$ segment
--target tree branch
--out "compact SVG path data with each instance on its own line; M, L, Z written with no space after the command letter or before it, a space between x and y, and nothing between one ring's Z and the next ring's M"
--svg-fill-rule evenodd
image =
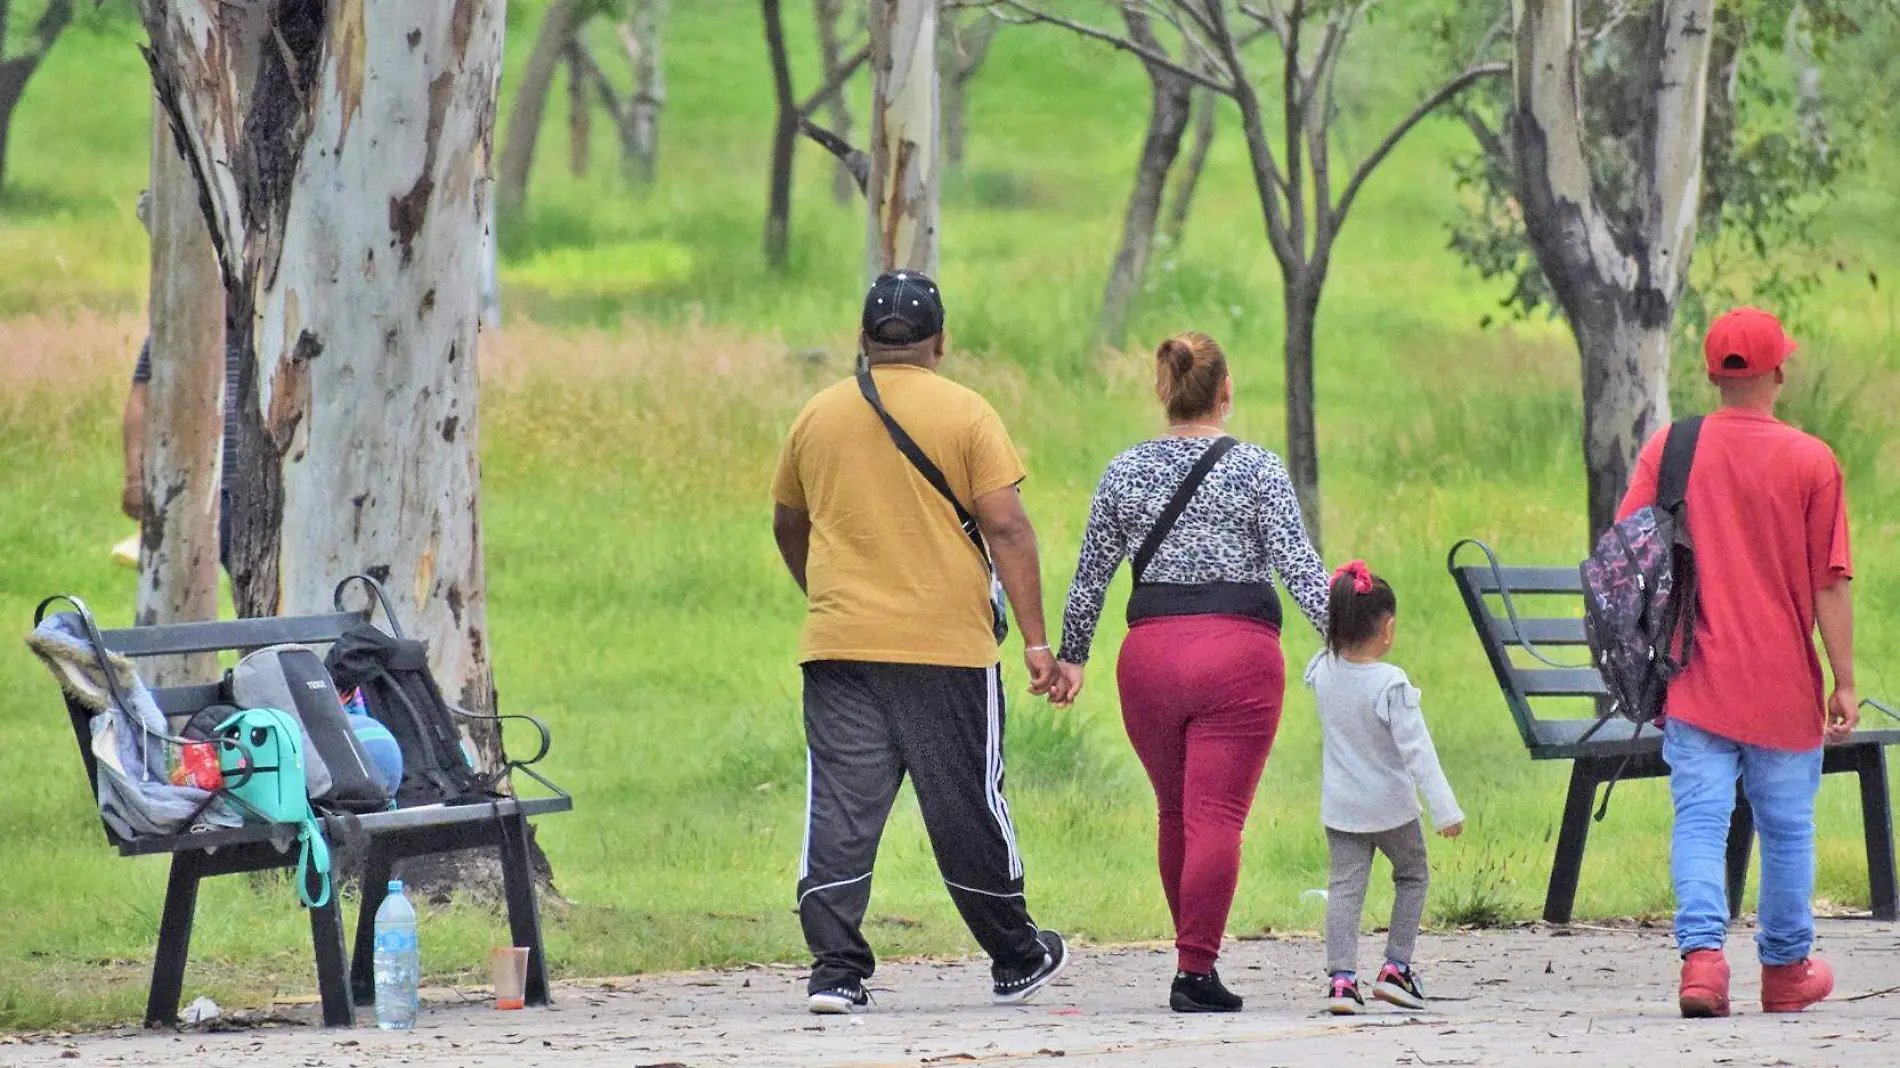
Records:
M1288 50L1290 36L1285 13L1279 10L1278 5L1269 0L1269 10L1263 11L1243 2L1236 6L1240 13L1258 23L1256 30L1245 39L1250 43L1268 32L1274 34L1284 50Z
M870 56L868 42L839 64L825 84L798 106L796 113L801 121L813 114L840 92L857 70L865 64Z
M1282 60L1283 128L1289 230L1291 240L1304 257L1307 246L1305 183L1303 169L1303 117L1305 110L1305 76L1301 68L1302 33L1306 17L1305 0L1292 0L1292 7L1287 19L1287 38Z
M1235 95L1235 87L1213 79L1166 56L1113 33L1029 6L1021 0L997 0L988 7L996 17L1003 21L1024 25L1045 24L1060 27L1134 55L1149 63L1157 65L1198 86L1228 96ZM1003 12L1014 12L1014 17Z
M855 181L861 194L867 195L872 161L867 153L853 147L836 133L812 123L808 118L800 116L799 127L801 132L836 157Z
M574 50L570 54L570 66L581 74L586 81L592 84L604 108L618 120L623 116L623 103L616 88L600 67L584 44L577 37Z
M31 33L36 44L35 53L41 58L51 49L57 38L69 24L74 14L73 0L50 0Z
M1316 224L1316 251L1328 247L1336 230L1336 220L1333 216L1332 182L1330 164L1330 127L1336 116L1334 89L1339 58L1366 4L1361 0L1337 11L1329 19L1325 38L1305 90L1307 106L1302 120L1309 145L1309 156L1312 162Z
M1460 106L1456 111L1457 117L1465 124L1479 146L1481 154L1489 159L1502 162L1509 159L1509 148L1500 133L1492 128L1478 113L1468 107Z
M1304 253L1290 239L1281 197L1293 195L1280 171L1267 138L1259 100L1221 5L1215 3L1206 10L1215 27L1213 42L1220 50L1234 87L1232 94L1239 108L1257 194L1265 219L1269 243L1289 280L1304 267Z
M1335 227L1343 221L1359 191L1369 176L1406 135L1422 120L1446 102L1484 78L1510 74L1511 65L1502 62L1476 64L1445 83L1419 103L1414 110L1396 125L1355 171L1340 200L1335 216Z

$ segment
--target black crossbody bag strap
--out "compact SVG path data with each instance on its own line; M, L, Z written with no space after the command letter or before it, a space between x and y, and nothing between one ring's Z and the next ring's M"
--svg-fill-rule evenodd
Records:
M1235 438L1224 436L1213 442L1190 469L1167 504L1132 560L1132 576L1135 582L1141 582L1149 564L1168 534L1191 502L1202 483L1213 468L1238 442Z
M950 503L961 526L988 566L991 560L977 520L958 500L942 472L884 407L873 377L868 370L860 370L856 377L861 392L882 421L896 447L943 498Z

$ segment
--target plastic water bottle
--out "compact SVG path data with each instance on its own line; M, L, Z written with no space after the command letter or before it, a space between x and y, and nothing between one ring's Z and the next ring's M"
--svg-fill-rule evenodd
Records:
M420 965L416 915L399 879L388 883L388 893L376 913L373 959L375 1016L378 1027L387 1030L407 1030L413 1028L417 1014Z

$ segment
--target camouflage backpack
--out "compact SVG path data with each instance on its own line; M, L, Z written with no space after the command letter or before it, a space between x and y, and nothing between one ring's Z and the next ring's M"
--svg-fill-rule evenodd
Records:
M1655 503L1614 524L1599 539L1592 555L1580 565L1585 597L1585 633L1597 667L1608 691L1610 703L1601 713L1603 720L1618 715L1641 726L1661 718L1669 684L1687 665L1692 652L1697 610L1697 572L1686 521L1686 490L1702 420L1698 417L1680 420L1669 429L1660 465Z

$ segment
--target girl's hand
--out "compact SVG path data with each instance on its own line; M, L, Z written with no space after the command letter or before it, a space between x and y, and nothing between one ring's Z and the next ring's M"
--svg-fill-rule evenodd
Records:
M1463 827L1463 823L1459 822L1443 828L1438 832L1442 837L1449 839L1457 839L1462 833Z
M1084 666L1057 661L1057 678L1049 693L1049 700L1057 707L1069 707L1084 687Z

